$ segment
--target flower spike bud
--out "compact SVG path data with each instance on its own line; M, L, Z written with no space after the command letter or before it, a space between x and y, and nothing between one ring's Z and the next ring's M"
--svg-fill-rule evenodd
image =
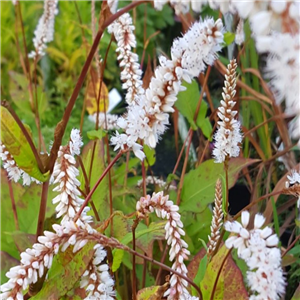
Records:
M215 205L213 211L213 217L211 227L211 234L209 237L208 248L207 252L208 256L212 255L215 249L220 237L220 231L223 221L222 199L222 184L220 179L218 179L216 183L215 192L215 202L214 200Z
M142 72L139 65L138 60L138 55L132 52L132 48L136 48L136 39L134 33L135 26L132 23L132 19L130 14L126 13L121 16L113 23L108 27L109 33L113 33L117 42L118 46L117 50L116 50L119 54L118 59L120 62L120 66L124 68L121 73L121 79L124 83L122 88L127 89L126 102L130 105L135 104L136 100L136 96L144 93L144 89L142 87L142 82L141 78Z
M215 147L213 151L213 155L215 159L215 162L220 163L224 162L226 158L235 157L239 156L240 148L240 144L242 141L242 136L240 130L240 124L235 118L237 112L233 110L236 102L233 100L236 92L236 71L237 65L235 59L230 61L227 67L227 74L225 75L225 79L224 86L222 96L221 105L218 109L218 116L220 120L218 123L218 128L214 136L215 142Z
M77 178L79 175L79 171L76 166L75 155L79 155L81 146L83 145L79 129L72 129L69 142L67 146L61 146L59 151L57 160L55 164L53 174L51 179L56 186L52 191L58 191L59 193L52 201L53 204L57 204L56 208L57 218L63 216L61 223L62 224L73 219L84 201L79 197L80 193L79 189L80 183ZM83 226L87 222L91 222L91 217L86 215L89 208L86 208L80 217L77 221L77 224Z
M58 12L57 8L58 0L44 0L44 12L40 19L36 29L34 33L35 35L33 42L35 49L36 50L29 53L29 58L34 58L37 56L39 57L45 55L45 49L47 48L46 43L53 41L54 35L54 24L55 16Z
M171 261L175 260L172 266L172 268L178 271L183 275L187 276L187 269L183 261L187 259L190 252L187 250L188 246L186 242L181 238L186 234L182 228L183 224L181 221L181 217L178 211L179 210L178 206L173 204L173 201L169 200L169 196L164 196L162 191L158 193L153 193L152 197L149 196L143 197L137 202L136 207L138 218L143 218L150 213L155 212L157 216L163 219L168 219L165 228L166 233L165 238L169 246L170 244L169 259ZM173 274L170 279L170 288L166 291L164 295L169 300L178 300L192 299L187 289L187 282L177 275Z

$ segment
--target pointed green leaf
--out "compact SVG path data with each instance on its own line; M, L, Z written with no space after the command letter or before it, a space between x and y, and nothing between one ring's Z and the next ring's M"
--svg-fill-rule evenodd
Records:
M148 166L153 166L155 164L156 158L156 154L155 149L153 149L149 147L146 145L144 145L143 149L146 156L145 164L146 166L150 165Z
M215 163L213 159L204 162L196 169L191 171L185 176L183 185L182 194L182 201L180 207L181 212L185 211L200 212L204 210L208 204L214 202L214 197L216 180L220 177L225 177L224 166L223 164ZM229 161L229 189L235 184L239 173L243 168L252 164L258 161L254 159L234 158Z
M207 108L208 108L206 103L202 98L200 109L195 123L194 117L198 104L200 96L199 88L197 83L198 82L194 81L190 84L184 82L183 84L188 90L178 93L178 99L175 104L176 108L179 110L182 115L186 117L189 122L191 127L195 130L197 129L197 125L201 129L204 135L209 138L212 130L209 120L206 118Z
M122 262L124 255L124 250L120 249L114 249L113 252L113 260L112 269L111 267L112 271L112 272L116 272L119 268Z
M5 146L9 152L14 158L19 168L21 169L31 176L42 182L46 181L49 177L49 172L44 174L43 175L39 168L36 160L32 150L25 136L20 128L17 123L9 112L5 107L1 106L1 141Z

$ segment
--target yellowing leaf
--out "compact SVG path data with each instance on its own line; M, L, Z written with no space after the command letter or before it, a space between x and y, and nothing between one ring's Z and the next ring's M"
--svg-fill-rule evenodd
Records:
M153 286L145 288L139 291L137 295L137 300L160 300L162 299L164 294L168 288L168 284L167 283L162 286Z
M47 180L49 176L49 172L42 174L38 166L36 159L32 150L24 134L15 120L9 112L5 107L1 106L1 141L5 146L9 152L14 158L19 168L24 171L32 177L36 178L38 180L43 182Z
M219 250L212 260L208 265L203 279L200 284L203 300L207 300L212 299L217 300L223 300L227 299L236 300L244 300L249 299L247 292L244 286L243 279L241 272L234 262L228 249L223 245ZM213 290L215 295L211 298Z
M43 288L34 297L30 298L34 300L45 299L49 299L54 300L66 295L69 290L71 290L87 268L87 266L91 259L94 253L94 248L95 242L89 242L85 247L76 253L72 253L72 248L70 247L64 252L60 252L54 257L52 266L49 271L48 275L48 279L44 283Z
M95 80L92 79L89 83L87 89L86 100L85 98L86 104L86 108L89 114L91 115L97 112L97 104L98 94L100 90L100 81L99 79ZM101 91L99 101L99 111L102 112L108 111L107 110L109 104L108 91L108 90L104 82L102 82L101 89ZM97 77L95 76L91 76L95 79Z

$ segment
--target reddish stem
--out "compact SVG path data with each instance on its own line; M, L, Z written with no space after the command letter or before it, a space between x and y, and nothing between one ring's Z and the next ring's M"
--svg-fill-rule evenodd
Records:
M103 179L112 167L121 156L124 152L123 151L119 151L115 158L114 158L106 168L98 180L95 184L91 191L90 191L80 209L76 215L74 219L74 222L76 222L79 217L91 198L97 188Z
M18 220L17 211L16 205L13 192L11 181L9 179L7 174L6 174L9 190L12 206L12 209L14 217L15 227L17 231L20 230L19 224Z
M42 190L40 207L38 219L37 229L36 234L36 241L38 241L38 237L42 235L43 235L44 227L45 213L46 215L47 200L49 184L49 180L45 182L44 182L42 186Z
M184 163L181 175L177 197L176 203L179 207L180 202L180 198L183 185L183 181L185 174L187 166L189 154L192 139L193 133L193 131L191 131L190 134L190 136L186 151Z

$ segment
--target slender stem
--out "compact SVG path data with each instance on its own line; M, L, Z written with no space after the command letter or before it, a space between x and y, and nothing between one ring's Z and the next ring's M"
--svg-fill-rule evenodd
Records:
M90 189L90 183L87 175L86 170L84 166L83 162L80 156L77 156L77 159L81 168L82 172L85 182L85 192L88 193L89 193Z
M166 244L163 254L162 258L161 258L160 262L163 264L167 255L169 247L170 246ZM157 274L156 278L156 282L155 282L157 286L159 283L159 278L162 272L162 269L164 268L160 267Z
M108 175L109 193L109 200L110 212L110 216L114 215L113 214L113 207L112 190L112 183L111 174L111 170L109 170ZM107 149L107 161L109 165L110 163L109 147L109 143L107 135L105 138L105 141ZM111 222L110 233L112 237L114 235L113 228L113 219L111 219Z
M184 163L181 175L177 197L176 203L179 207L180 202L180 198L183 185L183 181L185 174L185 173L187 166L188 160L190 149L193 133L193 131L190 131L190 136L186 151Z
M87 196L85 200L80 209L74 218L74 222L76 222L79 217L91 198L97 188L103 179L115 163L121 156L124 152L120 150L116 156L106 168Z
M143 195L145 198L147 194L146 185L146 173L144 159L142 162L142 169L143 185Z
M229 210L228 212L229 202L229 185L228 170L229 164L228 166L229 160L227 156L224 162L225 177L225 181L226 187L225 185L226 191L225 190L226 194L226 202L225 207L226 217L228 216Z
M137 299L136 296L137 289L136 278L136 263L135 254L133 254L132 257L132 300L136 300ZM137 216L133 223L132 228L132 237L133 237L132 241L133 247L133 251L137 250L136 249L136 242L135 231L139 223L139 219Z
M11 182L8 177L8 174L6 173L7 182L8 184L9 190L12 206L13 215L14 215L15 228L17 231L20 230L19 224L18 220L17 209L14 197L13 190Z
M175 270L158 261L155 260L132 249L126 246L125 246L120 249L122 249L133 254L150 262L166 270L171 273L175 274L185 280L192 286L193 286L200 296L202 294L199 287L191 279L186 276L182 275L182 273Z
M25 55L25 65L26 65L29 84L30 103L32 109L32 111L34 107L33 98L32 79L31 77L30 66L29 60L27 47L25 33L22 16L22 13L20 3L17 4L18 8L18 11L20 19L22 34L23 44Z
M300 241L300 235L298 235L293 242L293 243L290 244L288 248L284 251L281 257L282 258L289 252L292 247L296 244L299 239Z
M192 130L191 127L187 135L182 147L179 155L177 159L177 161L173 170L172 174L174 175L176 172L180 162L182 156L185 148L186 143L187 143L189 137Z
M143 262L143 268L142 283L142 288L144 288L146 284L146 277L147 271L146 273L147 269L147 262L145 259ZM144 254L146 254L145 252Z
M206 86L207 86L208 79L210 74L211 68L211 66L210 65L207 69L204 80L201 91L198 103L197 104L196 110L194 116L194 120L195 122L198 116L202 101Z
M97 50L99 42L101 38L105 28L107 27L119 17L136 6L146 2L147 1L136 1L132 3L120 10L115 14L113 15L107 20L104 23L99 29L82 70L75 87L68 103L61 121L60 121L56 127L54 137L54 141L53 145L51 149L50 156L48 164L47 169L48 170L52 171L56 160L58 151L61 144L64 133L73 108L80 91L89 68L94 56L96 50Z
M245 207L234 216L234 220L238 219L238 218L241 214L243 211L247 210L264 199L269 197L277 195L282 193L282 191L276 191L278 192L273 192L262 196L253 201L248 205Z
M42 190L40 207L38 221L36 235L36 241L37 241L39 236L43 235L44 223L46 211L47 204L47 200L49 184L49 180L45 182L44 182L42 186Z

